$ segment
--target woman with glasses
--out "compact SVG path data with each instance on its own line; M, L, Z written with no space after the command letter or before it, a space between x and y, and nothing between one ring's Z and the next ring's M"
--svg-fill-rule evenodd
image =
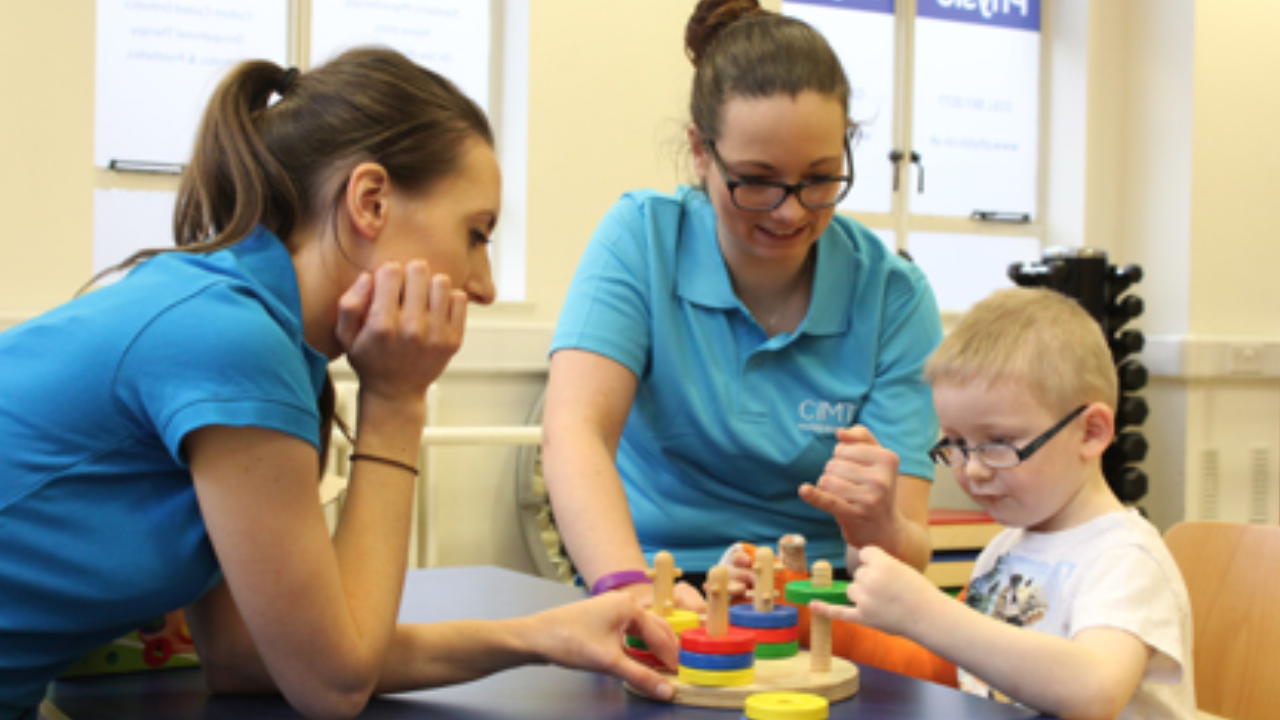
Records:
M544 464L557 522L578 571L594 591L621 588L644 601L652 596L642 571L656 550L672 551L687 583L677 587L677 604L699 611L698 580L736 540L771 544L787 532L806 535L809 557L844 565L847 549L874 544L919 568L930 556L926 520L932 472L928 451L937 437L936 420L920 368L941 337L938 310L923 274L854 220L835 212L854 180L848 81L834 52L818 32L799 21L762 10L755 0L702 0L687 25L686 46L695 67L687 138L700 185L669 193L629 192L604 218L580 262L555 333L544 427ZM734 577L747 582L750 571L740 566Z

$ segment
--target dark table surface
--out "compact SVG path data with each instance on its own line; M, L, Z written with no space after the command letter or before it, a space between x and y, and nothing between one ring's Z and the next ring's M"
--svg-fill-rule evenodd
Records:
M449 688L379 697L372 700L360 718L441 718L449 720L727 720L741 717L741 712L656 703L630 694L615 678L552 667L527 667L506 671L476 682ZM205 720L301 717L280 697L211 696L205 688L200 670L186 669L61 681L52 686L48 697L57 710L72 720L138 719ZM410 571L400 614L403 622L430 622L467 618L497 619L529 613L582 598L582 590L491 566ZM988 720L1041 717L1024 709L980 699L955 690L862 665L860 690L854 697L831 705L831 718L838 720L945 718L949 720Z

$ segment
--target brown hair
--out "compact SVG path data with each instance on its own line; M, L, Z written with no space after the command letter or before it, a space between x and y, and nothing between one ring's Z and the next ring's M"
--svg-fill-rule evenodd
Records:
M233 68L214 91L199 128L191 161L182 174L172 225L176 248L142 250L102 274L124 269L165 252L211 253L240 243L260 223L286 243L299 226L333 222L349 171L362 161L381 163L394 183L408 191L421 191L458 170L466 140L479 137L492 147L494 134L482 110L446 79L388 48L357 48L303 74L267 61L246 61ZM318 402L321 416L322 473L335 412L334 391L330 377Z
M1102 402L1114 410L1118 399L1118 379L1102 327L1073 299L1056 291L1040 288L1012 288L997 291L971 308L938 347L925 365L924 376L932 385L981 383L988 387L1006 383L1020 383L1051 413L1066 413L1082 404Z
M804 91L812 91L837 100L848 117L850 86L838 57L822 35L802 21L764 10L757 0L700 0L686 27L686 53L695 66L690 105L691 120L704 139L713 140L719 138L722 107L732 97L763 98L784 94L794 97Z

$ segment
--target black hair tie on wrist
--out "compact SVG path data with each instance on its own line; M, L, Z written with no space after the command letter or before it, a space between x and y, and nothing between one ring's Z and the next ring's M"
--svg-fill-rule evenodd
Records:
M294 84L300 74L299 70L295 67L290 67L285 71L277 82L276 91L279 96L284 97Z
M369 461L400 469L409 472L416 478L418 474L418 469L416 466L385 457L364 453L354 453L349 456L349 461L353 462L358 461Z

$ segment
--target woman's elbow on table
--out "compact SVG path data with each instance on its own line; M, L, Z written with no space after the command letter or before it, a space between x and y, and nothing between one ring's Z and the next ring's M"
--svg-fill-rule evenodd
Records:
M360 672L355 668L345 675L346 682L328 682L308 673L309 677L300 676L293 681L275 682L250 668L250 664L201 657L206 686L213 694L239 695L248 694L281 693L294 709L311 720L344 720L357 716L364 708L373 694L377 679L376 674ZM365 675L370 676L365 682L358 679Z

